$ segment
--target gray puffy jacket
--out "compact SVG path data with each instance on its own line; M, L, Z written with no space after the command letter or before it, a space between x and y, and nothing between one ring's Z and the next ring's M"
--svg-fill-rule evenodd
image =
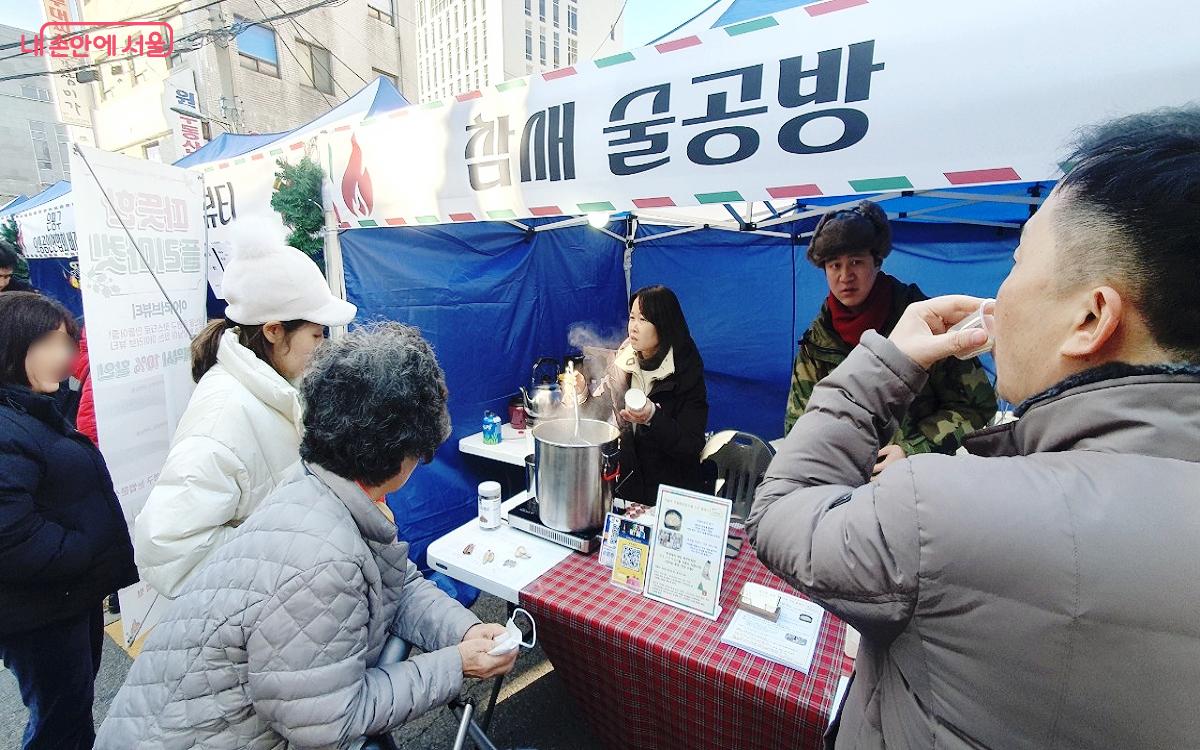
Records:
M343 748L365 735L381 734L458 695L462 684L462 665L456 646L478 618L424 579L408 558L408 544L396 541L396 528L355 484L315 466L295 465L287 478L187 583L161 623L152 631L98 734L96 747L105 750L200 748L224 749ZM401 663L374 668L390 630L428 652Z
M748 527L763 563L863 633L855 677L842 713L836 748L1004 748L1040 750L1055 748L1200 748L1200 382L1198 368L1109 366L1071 379L1033 400L1019 420L967 438L971 456L918 455L889 467L874 484L867 481L877 453L928 376L887 340L870 331L845 362L818 385L806 412L790 433L760 486Z

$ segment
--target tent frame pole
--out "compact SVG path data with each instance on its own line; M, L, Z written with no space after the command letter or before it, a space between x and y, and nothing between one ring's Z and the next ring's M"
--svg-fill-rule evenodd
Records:
M324 242L323 247L326 279L333 296L346 301L347 296L343 258L341 250L339 232L332 208L327 208L324 212ZM331 326L330 331L330 338L336 340L345 335L347 331L347 326Z

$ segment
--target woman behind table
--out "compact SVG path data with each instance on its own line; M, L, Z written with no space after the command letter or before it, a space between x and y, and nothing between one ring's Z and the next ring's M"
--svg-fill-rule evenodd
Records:
M618 396L631 388L640 389L649 399L642 411L631 411L618 401L618 422L622 429L620 454L621 482L618 493L624 500L655 506L659 487L665 485L698 491L704 486L700 461L708 415L708 407L702 359L691 335L676 295L665 286L649 286L637 291L632 297L628 326L628 338L620 347L608 376L614 386L609 391Z
M174 597L192 572L219 547L279 483L286 469L299 460L302 410L296 383L324 337L324 326L343 326L354 318L356 306L333 297L317 265L302 252L284 244L281 231L274 230L270 222L244 217L234 242L236 255L224 274L223 291L228 303L225 320L212 321L192 343L192 373L198 384L179 423L163 470L134 526L135 558L143 579L165 596Z
M861 335L870 328L887 337L908 305L927 298L916 285L905 284L880 270L891 249L891 232L886 214L878 205L865 199L852 209L827 212L818 223L808 249L808 260L825 272L830 292L815 321L804 335L795 362L785 420L785 434L805 410L816 383L833 371L859 342ZM912 405L890 444L880 449L875 474L905 456L923 452L954 453L967 434L986 425L996 412L996 395L978 358L965 361L950 357L934 366L927 384Z
M302 384L306 409L301 463L191 579L149 637L99 731L97 747L106 750L138 748L346 748L363 736L383 734L460 694L464 677L485 678L510 671L517 655L489 656L504 627L483 623L419 574L382 498L403 486L419 463L427 463L450 432L444 376L428 344L411 328L394 323L358 329L319 352ZM424 651L405 662L377 665L390 630Z
M16 678L29 718L23 737L24 748L90 749L94 738L92 709L94 681L100 665L103 635L101 602L108 594L137 580L127 526L103 458L95 446L66 422L52 397L70 370L80 332L71 314L55 301L35 293L13 292L0 295L0 658Z

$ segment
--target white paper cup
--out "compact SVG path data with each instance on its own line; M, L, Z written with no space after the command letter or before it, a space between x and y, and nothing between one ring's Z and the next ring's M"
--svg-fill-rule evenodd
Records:
M647 396L642 390L635 388L631 388L625 392L625 405L628 410L635 413L640 413L645 409L648 402Z

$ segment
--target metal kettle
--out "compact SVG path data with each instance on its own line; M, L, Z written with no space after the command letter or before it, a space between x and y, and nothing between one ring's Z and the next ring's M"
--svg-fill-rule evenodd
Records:
M541 357L533 365L529 390L521 386L520 391L524 400L524 404L527 417L532 423L549 418L561 402L562 395L558 380L561 371L558 359L550 357Z

